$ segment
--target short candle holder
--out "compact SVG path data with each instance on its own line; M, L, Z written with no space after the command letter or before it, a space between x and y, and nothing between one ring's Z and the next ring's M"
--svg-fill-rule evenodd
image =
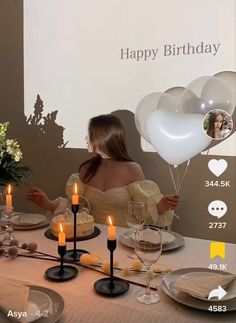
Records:
M71 209L74 215L74 234L73 241L74 247L72 250L68 250L65 255L64 259L66 260L73 261L79 261L82 254L86 253L90 253L86 250L81 249L77 249L76 246L77 240L76 242L77 235L76 237L77 229L77 214L79 211L79 204L72 204L71 207Z
M113 253L116 248L116 240L109 240L108 238L107 243L107 247L110 252L110 277L102 279L99 280L95 282L94 287L97 293L101 294L101 295L113 297L113 296L117 296L126 292L129 288L129 283L125 280L115 277L114 278L113 271Z
M7 208L3 209L1 213L1 227L3 227L5 234L6 234L3 240L3 242L10 243L10 241L15 239L15 237L13 234L13 222L12 220L15 214L13 211L13 207L12 207L8 209Z
M63 264L64 256L66 252L66 245L64 246L58 246L58 253L60 256L60 266L55 266L50 268L46 270L45 275L45 277L49 280L56 281L60 282L69 280L75 277L78 273L78 269L75 267L69 265L65 265Z

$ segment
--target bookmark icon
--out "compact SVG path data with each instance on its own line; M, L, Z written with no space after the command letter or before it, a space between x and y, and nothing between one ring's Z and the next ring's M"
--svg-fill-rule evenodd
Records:
M222 258L223 259L225 259L225 243L223 242L210 242L210 259L212 259L218 256Z

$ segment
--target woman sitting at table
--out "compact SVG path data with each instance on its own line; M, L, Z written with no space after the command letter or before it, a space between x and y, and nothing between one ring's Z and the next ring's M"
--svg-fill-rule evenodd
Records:
M63 213L68 206L68 202L71 198L74 182L78 183L79 189L79 194L87 198L90 204L90 212L94 217L96 223L106 223L107 214L112 214L115 218L115 224L119 226L126 226L126 210L128 202L134 200L143 202L146 208L146 223L156 224L162 227L170 225L172 223L174 215L173 209L177 206L179 199L179 195L170 195L162 196L156 183L150 180L145 179L141 166L132 160L127 151L125 139L125 131L120 119L113 115L109 114L95 117L90 120L86 139L88 151L95 154L95 156L81 164L79 170L79 174L72 174L69 178L66 184L66 192L68 199L60 197L55 200L51 201L44 192L37 188L32 188L27 194L27 198L39 206L50 211L54 214Z

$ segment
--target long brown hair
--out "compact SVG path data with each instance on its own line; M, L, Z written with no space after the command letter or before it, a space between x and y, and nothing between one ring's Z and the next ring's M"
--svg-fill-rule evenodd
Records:
M102 152L109 156L111 159L119 161L132 161L132 159L129 155L127 150L125 136L125 130L123 125L119 118L111 114L105 114L90 119L88 130L89 140L93 150L95 153L98 151ZM87 182L95 175L102 160L101 156L98 153L96 156L86 161L80 165L79 170L80 170L82 166L86 166L86 170L85 174L84 181Z
M224 114L222 112L215 110L217 111L213 111L209 113L208 124L207 130L207 134L212 138L215 138L215 122L218 115L221 115L223 119L222 122L222 124L220 130L222 130L224 121Z

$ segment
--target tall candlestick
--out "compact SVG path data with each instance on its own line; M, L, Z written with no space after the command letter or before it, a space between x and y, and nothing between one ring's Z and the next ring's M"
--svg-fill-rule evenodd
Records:
M108 228L108 240L116 240L116 228L113 224L112 226L112 221L110 216L108 216L109 225Z
M66 240L65 233L63 231L62 224L60 224L60 231L58 235L58 245L61 246L65 246L66 244Z
M74 183L74 189L72 197L72 205L77 205L79 204L79 200L78 189L77 183Z
M11 190L11 186L9 183L6 196L6 211L7 213L12 212L12 197Z
M108 278L104 278L97 281L94 285L95 290L100 294L102 294L108 296L113 296L122 294L128 290L129 289L129 285L126 281L116 277L114 277L113 270L114 269L113 264L113 252L115 251L116 247L117 240L116 239L116 228L112 223L111 217L109 215L108 218L108 223L109 221L108 232L107 247L110 252L110 277Z

